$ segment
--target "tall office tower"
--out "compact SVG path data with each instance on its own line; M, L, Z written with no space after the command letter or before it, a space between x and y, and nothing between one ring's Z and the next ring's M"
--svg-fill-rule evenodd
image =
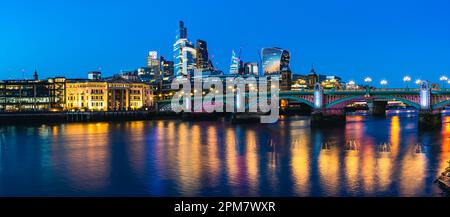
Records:
M147 57L147 65L149 69L149 74L154 77L158 77L160 74L160 64L158 56L157 51L150 51Z
M196 60L195 62L196 55L196 51L193 45L187 38L187 29L184 25L184 21L180 21L179 26L176 37L176 41L174 45L174 72L176 77L181 75L186 76L190 74L196 67Z
M279 74L283 71L289 70L290 58L290 56L289 51L281 49L282 48L263 48L262 51L262 57L263 71L264 75L274 75Z
M240 65L240 61L238 57L237 58L236 54L234 50L232 50L232 55L230 69L230 74L238 74L239 72Z
M184 22L182 21L179 22L179 27L177 36L177 40L180 39L186 39L187 37L187 29L184 25Z
M174 75L174 62L172 61L165 60L165 59L162 55L160 58L161 69L161 73L163 76L164 77L169 77Z
M201 71L211 70L211 67L212 65L209 59L208 49L207 46L207 42L203 40L197 40L196 45L196 67Z
M289 90L291 87L292 74L290 68L290 55L289 51L278 48L263 48L261 54L262 52L262 59L263 69L264 75L269 76L279 76L280 80L280 88L283 90Z

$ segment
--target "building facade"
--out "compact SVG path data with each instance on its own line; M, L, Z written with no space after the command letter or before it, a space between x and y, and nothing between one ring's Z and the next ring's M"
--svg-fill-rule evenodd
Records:
M212 69L212 65L210 61L209 56L207 45L207 42L203 40L197 40L196 45L196 66L198 70L205 71L210 70Z
M119 77L115 77L109 79L97 81L91 80L79 80L75 79L67 80L66 85L66 103L64 109L70 111L125 111L147 109L153 105L153 98L151 88L149 84L138 82L132 82Z
M230 67L230 74L243 75L245 74L245 69L244 64L240 57L240 53L238 57L238 55L236 55L235 50L232 50L232 55Z
M174 63L175 62L166 60L162 55L160 58L161 69L161 73L163 77L170 77L174 76Z
M179 21L179 28L176 37L176 41L173 47L174 55L174 68L175 76L188 76L196 67L196 50L191 42L187 38L187 29L184 25L184 21Z
M307 82L307 77L302 75L294 74L292 76L292 81L291 90L301 90L308 89Z
M290 70L290 55L289 51L278 48L274 47L276 48L263 48L261 52L263 68L263 71L264 75L272 75L281 74L282 71L286 71Z
M147 57L147 61L148 73L151 77L155 78L159 76L160 74L160 63L157 51L150 51Z
M341 82L341 78L337 76L327 76L324 78L326 79L321 81L321 86L325 89L343 89L343 86ZM351 85L349 86L353 86L355 85Z
M51 78L44 80L38 80L37 73L35 73L35 79L31 80L6 80L0 82L0 111L7 112L43 111L62 111L65 104L65 78L59 77Z
M275 47L273 48L263 48L261 52L263 68L264 75L269 76L279 76L280 80L280 90L290 90L292 81L292 74L290 68L290 55L289 51L279 48Z
M249 75L253 75L257 76L259 73L258 68L259 70L258 63L256 62L246 62L244 65L244 74Z

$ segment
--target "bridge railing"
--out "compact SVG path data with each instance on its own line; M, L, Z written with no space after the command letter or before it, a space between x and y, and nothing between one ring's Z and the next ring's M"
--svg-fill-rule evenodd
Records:
M405 91L413 91L417 92L421 89L417 88L376 88L378 89L374 89L370 91L400 91L398 92Z

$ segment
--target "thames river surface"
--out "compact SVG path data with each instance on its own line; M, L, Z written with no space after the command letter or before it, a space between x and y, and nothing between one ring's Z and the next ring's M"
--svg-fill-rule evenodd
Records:
M276 124L249 124L233 125L227 121L186 122L177 120L143 121L112 123L72 123L56 125L16 126L0 126L0 196L445 196L434 181L447 165L446 161L450 159L450 117L444 117L444 124L441 131L421 132L417 129L417 118L413 115L389 115L384 118L373 118L363 115L347 116L347 126L324 129L310 129L308 117L295 117L283 118Z

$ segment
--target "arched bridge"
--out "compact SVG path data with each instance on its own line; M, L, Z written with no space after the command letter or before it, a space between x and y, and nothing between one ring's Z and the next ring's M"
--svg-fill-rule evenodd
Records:
M368 103L369 106L380 101L400 101L419 110L439 110L448 105L450 105L450 89L422 90L418 88L406 88L386 89L347 90L320 90L298 91L290 91L280 92L280 99L290 102L302 103L314 109L320 109L325 110L329 109L336 110L342 109L351 103L364 101Z
M420 111L419 122L424 126L429 127L438 126L441 121L439 111L446 106L450 104L450 89L440 89L432 88L427 82L423 82L419 88L390 88L374 89L370 88L355 90L324 90L318 83L313 90L291 91L280 91L278 97L280 101L289 103L301 103L312 108L314 112L310 123L317 122L322 124L321 120L330 121L330 116L345 116L344 108L348 105L355 102L367 102L369 109L373 114L380 113L385 113L387 102L393 100L402 102ZM166 111L171 110L171 99L163 100L157 102L158 111ZM235 96L230 96L216 95L215 97L222 97L222 105L230 105L231 101L237 101L239 94ZM191 104L195 101L195 97L191 97L192 101L186 105L187 110L191 110L199 106ZM210 104L199 105L204 108L210 107L215 105L210 103ZM246 106L248 109L250 102ZM248 94L245 94L246 98L247 98ZM266 97L270 98L270 94ZM233 105L237 108L236 104ZM339 120L343 119L339 117Z
M341 110L351 103L364 101L368 103L369 107L376 106L378 102L385 102L393 100L402 102L419 110L429 110L434 111L439 110L448 105L450 105L450 89L432 89L426 85L419 88L392 88L352 90L324 90L318 86L313 90L289 91L281 91L279 94L279 99L287 101L289 103L301 103L316 110ZM170 100L166 100L157 102L160 104L159 109L162 111L170 110ZM228 98L224 98L224 103L226 104ZM205 107L212 105L203 105Z

